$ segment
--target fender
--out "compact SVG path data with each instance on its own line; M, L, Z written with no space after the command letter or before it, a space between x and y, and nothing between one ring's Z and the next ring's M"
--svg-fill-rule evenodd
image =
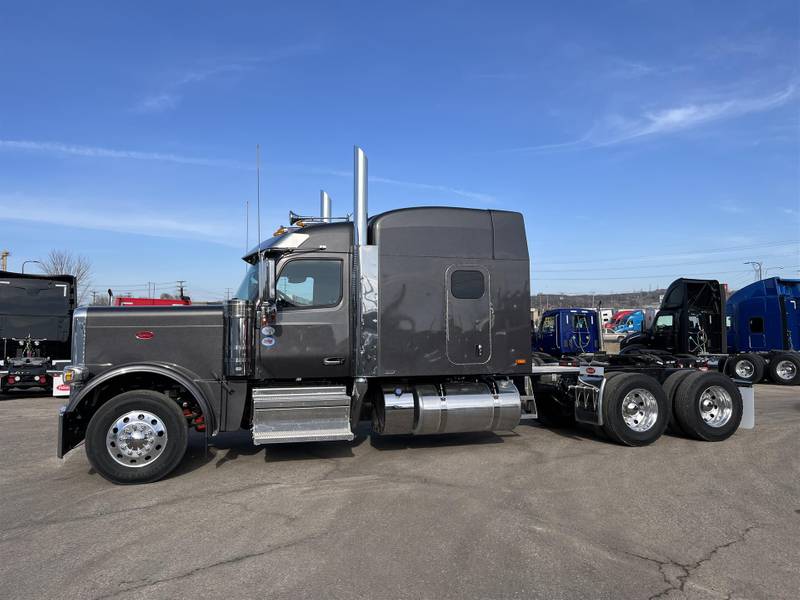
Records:
M135 363L116 366L89 380L87 384L79 389L75 395L71 394L67 405L61 408L59 423L58 455L60 459L65 453L78 444L82 440L68 440L66 423L69 419L72 412L99 386L112 380L117 377L133 373L150 373L166 377L186 388L199 404L205 417L207 426L206 435L214 435L218 433L217 416L213 409L210 394L203 388L202 379L192 372L178 365L170 363Z

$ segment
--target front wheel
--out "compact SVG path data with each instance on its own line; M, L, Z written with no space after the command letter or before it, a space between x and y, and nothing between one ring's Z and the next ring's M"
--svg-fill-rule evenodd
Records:
M179 406L162 393L146 390L134 390L117 395L100 407L90 420L86 434L86 453L89 461L96 471L109 481L118 484L148 483L161 479L174 469L184 456L188 442L188 430L186 421Z

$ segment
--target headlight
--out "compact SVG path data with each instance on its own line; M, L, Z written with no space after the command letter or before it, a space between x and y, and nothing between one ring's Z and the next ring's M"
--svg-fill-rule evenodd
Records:
M77 366L69 366L64 369L63 374L63 379L64 383L70 384L82 381L85 377L86 373L85 369Z

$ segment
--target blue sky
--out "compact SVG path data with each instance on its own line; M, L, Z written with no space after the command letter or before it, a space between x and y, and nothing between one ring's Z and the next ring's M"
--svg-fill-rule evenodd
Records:
M193 297L210 300L239 285L245 239L244 201L255 202L255 144L262 146L262 229L269 234L289 212L316 212L321 187L333 196L335 215L351 212L353 143L364 147L370 159L370 212L405 206L431 204L519 210L525 214L532 261L532 292L620 291L663 286L679 275L715 276L737 287L753 279L745 260L761 260L772 274L800 275L800 11L797 2L658 2L632 0L625 2L226 3L3 3L0 7L0 204L3 217L1 245L11 251L11 268L62 247L92 258L94 289L145 292L148 281L158 282L158 291L174 291L173 281L184 278Z

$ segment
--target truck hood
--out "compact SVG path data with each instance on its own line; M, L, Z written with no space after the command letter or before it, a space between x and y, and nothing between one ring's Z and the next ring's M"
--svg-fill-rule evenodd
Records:
M146 307L93 307L75 312L75 330L84 334L74 336L73 357L84 357L81 361L93 376L119 365L143 362L160 362L190 366L192 371L204 378L212 378L222 372L223 354L223 305L194 306ZM85 323L78 323L82 318Z

